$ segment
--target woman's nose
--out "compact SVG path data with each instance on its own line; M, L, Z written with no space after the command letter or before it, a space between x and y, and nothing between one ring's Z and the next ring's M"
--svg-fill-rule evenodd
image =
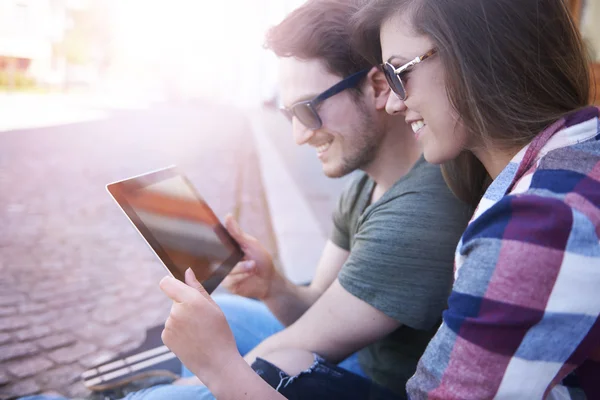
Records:
M400 113L406 111L406 106L404 101L399 98L397 94L392 91L391 90L386 103L386 112L391 115L395 115Z

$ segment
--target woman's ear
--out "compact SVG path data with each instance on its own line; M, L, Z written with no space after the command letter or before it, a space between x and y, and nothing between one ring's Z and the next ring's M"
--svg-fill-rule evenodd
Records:
M370 87L373 94L373 99L376 109L379 110L385 109L386 104L390 93L390 89L384 74L379 67L375 66L367 73L367 83Z

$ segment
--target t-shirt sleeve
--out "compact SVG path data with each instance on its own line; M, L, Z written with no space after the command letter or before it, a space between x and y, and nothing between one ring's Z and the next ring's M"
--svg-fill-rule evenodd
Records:
M347 291L403 324L415 329L430 329L439 321L446 306L453 278L453 261L455 249L466 222L464 208L452 206L460 204L449 195L441 195L437 192L408 192L372 212L359 228L352 246L352 251L339 276L340 283Z
M333 227L330 236L330 240L339 247L347 251L350 251L350 229L349 225L350 217L350 211L347 205L347 197L349 196L348 191L351 189L346 189L340 196L336 207L332 215Z

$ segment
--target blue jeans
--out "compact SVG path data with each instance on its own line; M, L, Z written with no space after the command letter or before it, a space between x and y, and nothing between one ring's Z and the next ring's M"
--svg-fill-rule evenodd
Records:
M352 373L336 365L327 362L316 354L314 363L306 370L295 376L288 375L276 366L260 358L253 363L252 367L257 374L272 387L289 400L302 400L312 398L334 400L360 400L364 399L375 400L406 400L405 394L396 394L387 389L376 384L367 378Z
M240 354L245 355L262 341L285 328L262 302L234 295L223 294L214 296L215 302L221 307L233 333ZM168 399L191 400L211 400L215 398L205 386L198 386L158 385L127 395L124 400L164 400ZM337 366L352 373L359 378L367 377L360 367L357 355L353 354ZM34 396L26 400L54 400L50 397ZM182 367L182 377L194 376L187 368Z
M388 390L375 384L368 379L354 374L343 369L336 365L329 364L319 357L315 355L315 362L306 370L295 376L290 376L272 364L259 358L253 363L252 368L265 381L289 400L317 399L340 400L405 400L405 396L392 393ZM190 400L211 400L215 399L206 387L198 386L187 386L161 385L139 391L126 396L126 400L162 400L167 399ZM33 396L25 400L67 400L63 398L42 396Z
M226 318L232 331L239 351L241 355L245 355L251 350L264 340L285 328L262 302L234 295L223 294L214 296L215 301L223 311ZM353 354L338 365L342 368L362 377L367 377L359 365L357 354ZM181 376L186 377L193 376L193 374L183 366Z

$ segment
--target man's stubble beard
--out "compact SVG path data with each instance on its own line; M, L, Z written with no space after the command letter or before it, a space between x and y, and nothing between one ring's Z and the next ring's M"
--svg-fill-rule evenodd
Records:
M361 116L359 124L351 135L352 139L350 142L346 141L345 153L342 157L341 165L334 171L329 172L325 171L326 175L331 178L340 178L358 169L364 170L373 162L377 155L384 136L383 128L374 122L373 116L366 111L364 105L359 104L357 108Z

